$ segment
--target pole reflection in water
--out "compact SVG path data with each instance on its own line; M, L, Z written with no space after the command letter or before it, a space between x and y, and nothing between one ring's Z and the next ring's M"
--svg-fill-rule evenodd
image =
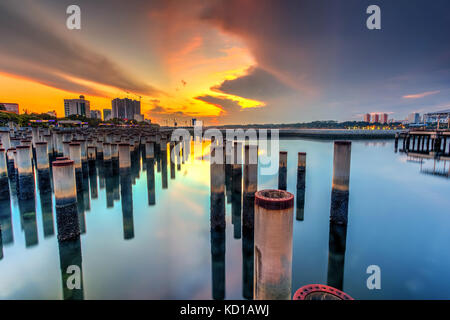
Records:
M162 140L161 143L161 152L160 156L161 162L161 175L162 185L162 189L167 189L168 187L167 167L167 144L165 140Z
M336 141L334 145L333 178L330 215L329 255L328 260L328 278L327 283L331 286L343 291L343 283L346 242L348 214L349 185L351 150L351 142L347 141Z
M225 202L224 185L225 175L223 161L223 145L211 145L210 183L211 187L210 204L210 220L212 272L212 298L218 300L223 300L225 297L225 224Z
M133 207L132 194L132 189L131 172L130 166L131 162L130 151L130 145L127 143L120 143L119 146L119 155L120 177L121 201L122 207L123 223L123 227L124 239L133 239L134 237Z
M83 300L84 298L83 278L82 269L82 257L80 236L68 241L58 241L61 277L63 292L63 300Z
M234 162L232 168L232 222L234 229L234 239L241 239L241 220L242 198L242 143L236 142L234 144Z
M244 152L244 178L242 224L242 246L243 268L243 297L247 299L253 299L253 291L254 247L254 212L255 192L257 191L258 159L258 145L246 145Z
M35 199L28 199L24 200L18 201L21 220L21 225L25 235L25 244L27 248L34 246L38 244L38 234L36 216Z
M7 200L1 200L0 203L0 223L2 235L1 235L3 243L4 244L10 244L14 243L14 235L13 230L12 217L11 204L9 199Z
M43 193L41 191L40 196L41 208L42 214L43 226L44 236L45 238L50 237L54 235L54 230L53 209L52 196L51 192L47 192Z
M233 142L228 140L225 140L225 179L226 195L227 203L231 205L232 199L232 178L233 148Z
M148 200L148 204L150 205L154 205L155 203L155 182L154 161L154 143L152 142L146 142L146 160L147 180Z
M97 173L95 160L90 160L89 163L89 181L91 193L91 198L93 199L97 199L98 197L98 192L97 177Z
M170 179L175 179L175 174L176 176L175 169L176 156L174 152L175 143L171 141L170 144L169 157L170 155Z
M291 193L281 190L263 190L255 193L255 239L254 300L291 300L292 273L292 253L293 231L293 213L294 197Z
M304 221L304 213L305 195L305 191L306 169L306 153L302 152L299 152L298 155L297 179L297 183L296 206L296 220L300 221Z

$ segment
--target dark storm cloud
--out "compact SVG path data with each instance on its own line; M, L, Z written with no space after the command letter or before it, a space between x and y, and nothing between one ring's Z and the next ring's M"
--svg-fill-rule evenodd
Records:
M302 110L314 117L319 109L328 110L330 116L338 118L356 112L379 107L386 109L400 102L402 96L408 92L442 91L450 86L450 78L442 74L450 68L450 44L448 32L450 28L450 2L445 0L425 1L415 1L399 0L395 1L351 0L297 0L293 1L259 0L240 1L236 0L218 0L203 11L202 19L230 34L240 37L247 45L256 59L258 70L263 70L299 93L294 101L286 101L286 105L279 104L280 108ZM261 77L251 73L238 79L227 81L215 89L255 99L269 100L286 92L283 86L278 86L270 96L263 90L255 90L261 83ZM366 29L367 7L375 3L381 7L382 30L370 30ZM450 95L440 95L441 101L450 101ZM315 109L305 110L305 100ZM395 82L395 87L391 85L394 78L405 80ZM402 113L408 106L402 106Z
M10 4L14 2L0 2L0 38L2 43L1 52L3 61L2 65L7 64L7 58L19 60L24 66L31 65L35 67L34 72L23 72L19 75L25 76L42 83L51 85L64 90L79 91L80 85L67 79L55 78L57 73L123 89L128 91L145 94L159 94L158 90L153 87L135 79L124 71L121 67L107 57L81 44L71 37L64 37L52 29L43 21L38 20L43 17L28 15L24 7L19 9ZM13 4L17 7L17 1Z
M203 96L199 96L195 98L195 99L203 101L213 105L221 109L223 113L227 114L230 113L238 112L241 110L241 106L239 105L237 101L232 100L225 97L217 97L209 95L205 95Z
M294 90L283 83L271 74L257 67L251 67L247 72L247 74L234 80L226 80L219 85L212 88L212 90L225 93L257 100L270 100L277 96L294 93Z

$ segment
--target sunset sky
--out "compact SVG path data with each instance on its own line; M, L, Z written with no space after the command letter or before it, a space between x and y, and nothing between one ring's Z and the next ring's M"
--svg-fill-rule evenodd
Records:
M111 108L111 99L117 97L142 98L142 111L146 117L162 124L167 120L182 122L193 118L201 119L210 124L263 123L287 123L317 120L360 120L365 112L386 112L396 119L403 119L411 112L424 112L450 109L450 0L398 0L394 1L336 0L281 1L251 0L74 0L0 0L0 102L17 102L21 111L46 112L53 109L63 117L63 98L77 98L82 93L91 101L91 109ZM81 7L81 30L67 30L66 25L66 7L75 3ZM381 30L367 30L366 25L366 8L373 3L381 7Z

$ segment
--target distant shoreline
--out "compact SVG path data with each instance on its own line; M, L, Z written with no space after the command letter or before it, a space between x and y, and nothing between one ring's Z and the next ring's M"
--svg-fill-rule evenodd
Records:
M347 139L352 140L375 139L391 139L395 138L395 134L405 130L365 130L343 129L279 129L279 138L304 138L321 139L332 140ZM220 127L216 129L220 129L224 135L227 128L223 128ZM270 134L270 130L275 128L267 128L268 137ZM246 131L253 128L245 127L242 130ZM216 127L206 127L205 129L212 129ZM265 128L256 128L257 131ZM190 130L192 134L194 129ZM236 130L240 128L232 128Z

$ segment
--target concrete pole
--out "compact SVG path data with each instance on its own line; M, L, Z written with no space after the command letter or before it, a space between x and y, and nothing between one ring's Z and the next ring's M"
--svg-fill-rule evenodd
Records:
M56 216L57 220L58 238L59 241L66 241L76 239L80 234L80 229L78 215L76 186L74 160L63 160L61 161L55 161L52 163L53 173L53 181L55 197Z
M285 151L280 151L279 156L279 165L278 184L278 189L281 190L286 190L287 188L287 152Z
M103 143L103 161L106 162L110 162L111 160L111 145L112 144L104 142L106 143Z
M121 198L123 221L123 227L124 239L130 239L134 238L133 206L132 195L132 185L130 171L131 164L130 151L130 143L119 143L119 158L120 176Z
M293 215L294 195L282 190L263 190L255 193L255 237L254 300L291 300L292 275L292 253L293 231Z
M69 158L74 161L76 184L77 191L82 191L84 187L83 184L82 162L81 159L81 147L80 143L76 142L73 142L69 144Z
M35 142L36 156L36 162L38 177L38 186L41 193L47 193L51 192L51 180L50 175L49 160L48 147L47 142Z
M2 146L5 150L9 150L7 149L11 148L10 135L9 131L0 131L0 137L2 145Z
M252 144L244 146L244 165L243 200L242 223L242 240L243 278L243 297L247 299L253 299L254 252L254 210L255 194L257 190L258 162L258 146Z
M234 239L241 239L241 221L242 199L242 143L238 142L234 142L234 162L232 168L232 196L231 194L232 202L232 222L234 229Z
M34 199L35 195L34 188L35 188L34 181L34 177L31 158L31 146L19 146L16 148L17 156L17 164L19 187L19 199L22 200Z
M331 197L330 220L329 254L328 263L328 285L336 288L342 291L343 285L344 264L345 256L345 251L348 216L349 183L350 175L351 149L351 141L335 141L334 146L333 175L333 180Z
M225 174L223 160L223 156L221 160L219 154L223 154L223 145L218 145L211 148L210 177L210 186L211 190L210 199L210 221L211 243L211 256L212 278L212 297L216 300L223 300L225 297L225 230L226 226L225 217Z
M7 200L11 199L10 198L9 184L7 168L7 161L6 157L5 150L4 148L0 148L0 201Z
M305 192L306 169L306 153L302 152L299 152L298 155L297 179L297 187L296 202L297 202L296 209L296 220L300 221L304 221L304 214Z

